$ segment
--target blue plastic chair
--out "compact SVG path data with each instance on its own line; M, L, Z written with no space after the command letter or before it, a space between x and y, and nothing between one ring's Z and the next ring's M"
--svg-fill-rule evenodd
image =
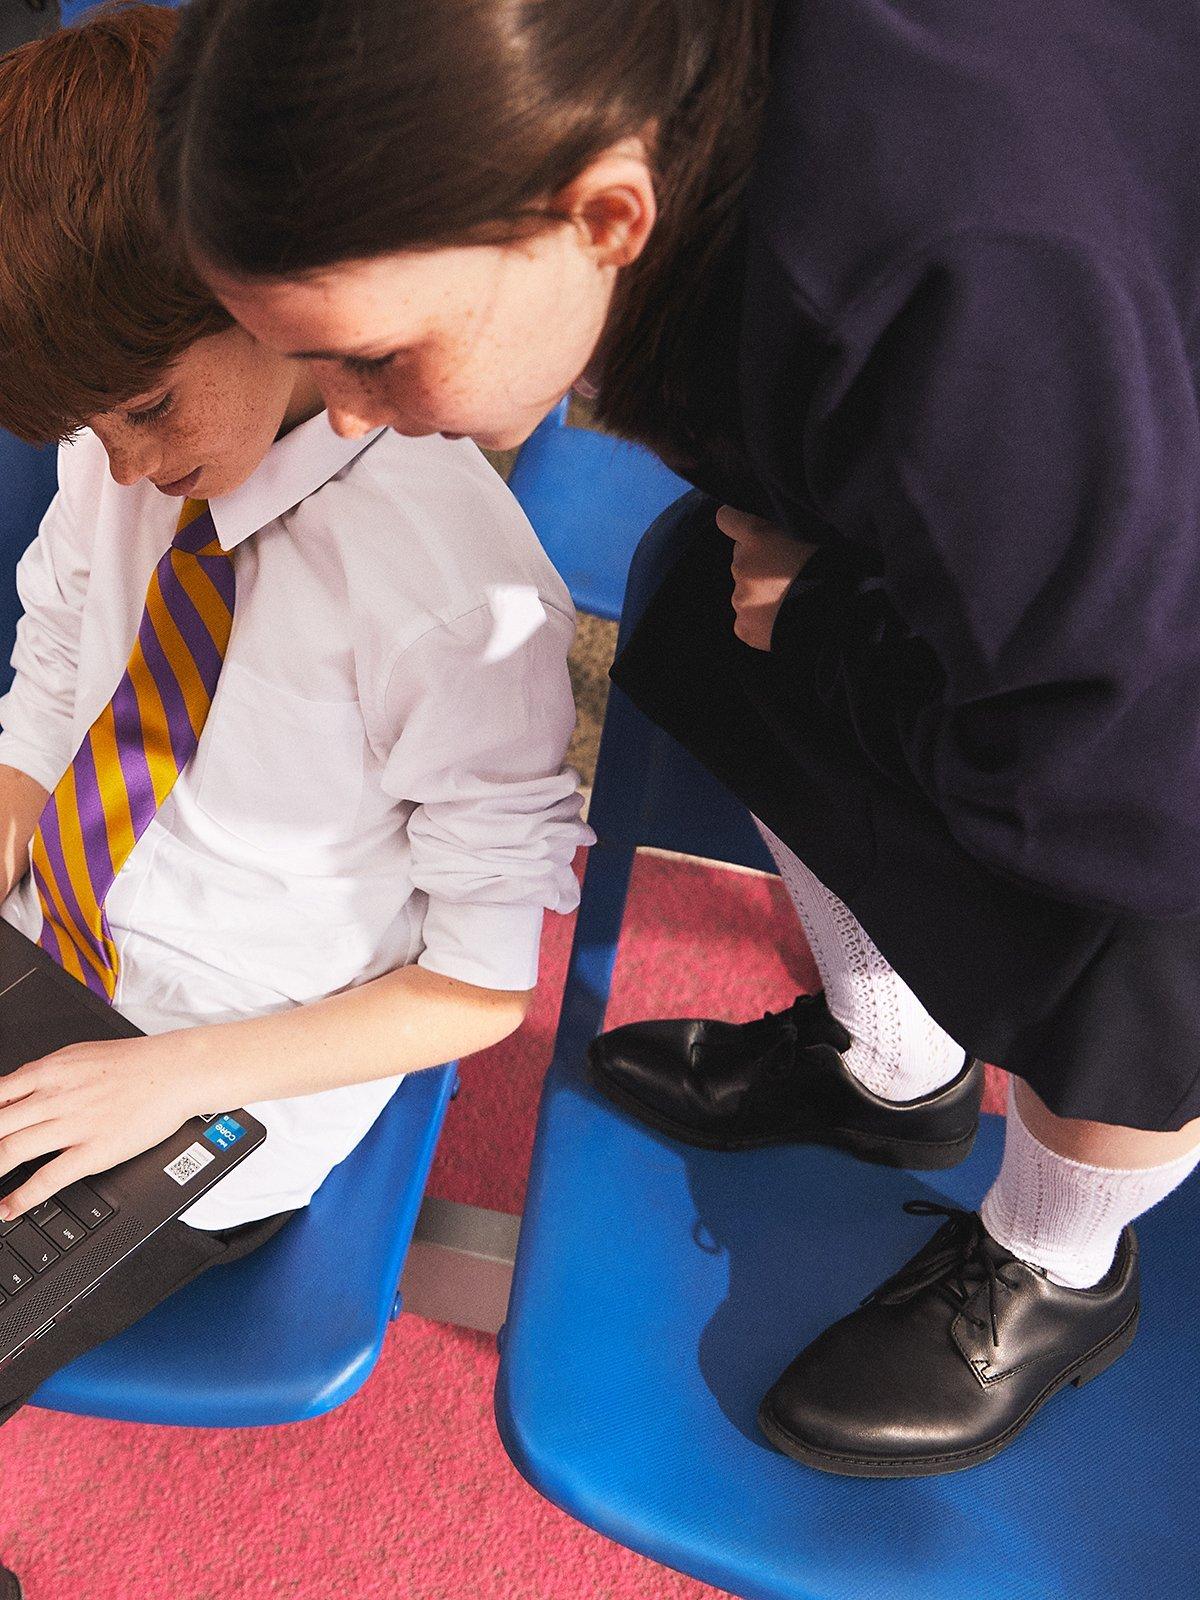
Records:
M1195 1331L1200 1322L1194 1240L1200 1236L1200 1187L1188 1185L1141 1221L1146 1315L1133 1350L1095 1383L1055 1398L1009 1449L989 1464L955 1476L878 1482L832 1477L800 1466L770 1449L754 1422L759 1399L799 1348L897 1268L929 1235L932 1224L901 1212L902 1201L916 1196L976 1206L1002 1153L1003 1120L986 1116L972 1158L947 1174L903 1174L813 1147L730 1154L689 1149L637 1125L589 1088L583 1067L587 1043L601 1027L634 844L647 842L761 866L764 857L744 811L613 689L591 811L600 842L591 853L555 1056L544 1089L496 1394L496 1417L507 1452L527 1480L558 1506L621 1544L749 1600L1107 1600L1137 1595L1194 1597L1200 1564L1194 1481L1200 1405L1194 1380ZM637 612L676 545L682 511L675 508L649 533L633 565L626 609Z
M52 447L36 449L0 430L0 692L5 692L11 684L13 673L9 659L21 610L15 586L15 570L21 555L36 533L39 522L57 487L56 452Z
M401 1309L397 1287L456 1076L454 1063L407 1077L367 1136L331 1174L310 1206L250 1258L208 1271L131 1328L62 1369L36 1391L33 1403L61 1410L131 1421L204 1426L246 1426L303 1420L340 1405L364 1382L378 1358L388 1321ZM11 578L17 559L32 538L55 487L55 457L0 433L0 635L6 659L19 611Z
M36 1391L32 1403L52 1409L128 1421L203 1427L245 1427L307 1420L342 1404L367 1380L378 1358L389 1321L402 1310L397 1287L456 1076L453 1064L407 1076L363 1142L331 1173L309 1206L255 1253L228 1266L212 1268L125 1331L62 1368Z
M522 446L509 476L509 484L580 610L613 622L619 617L629 563L646 528L669 505L688 489L688 485L643 447L566 424L568 402L564 399Z

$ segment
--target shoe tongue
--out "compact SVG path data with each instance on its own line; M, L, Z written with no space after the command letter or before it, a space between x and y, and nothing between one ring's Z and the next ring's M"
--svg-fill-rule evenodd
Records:
M797 1033L797 1043L802 1047L817 1044L827 1044L840 1053L849 1049L852 1043L852 1036L829 1010L824 991L819 991L815 994L799 996L790 1008Z
M1021 1258L1016 1255L992 1236L981 1221L981 1246L997 1267L1016 1261L1021 1263Z
M824 1044L840 1052L850 1048L851 1036L829 1012L822 991L814 995L800 995L789 1007L743 1023L712 1022L708 1025L704 1040L707 1071L718 1065L732 1065L744 1062L747 1057L763 1060Z

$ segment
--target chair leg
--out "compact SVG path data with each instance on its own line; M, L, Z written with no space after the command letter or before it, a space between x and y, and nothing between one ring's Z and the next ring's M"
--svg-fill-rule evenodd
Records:
M0 1600L23 1600L23 1589L18 1576L5 1566L0 1565Z

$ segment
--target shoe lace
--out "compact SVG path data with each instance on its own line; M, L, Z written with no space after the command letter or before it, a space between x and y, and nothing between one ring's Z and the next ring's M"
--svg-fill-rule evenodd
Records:
M747 1025L738 1044L742 1052L749 1052L759 1045L756 1061L769 1072L777 1075L791 1070L794 1065L796 1049L818 1041L823 1035L838 1048L848 1048L849 1034L842 1040L835 1037L840 1025L830 1019L824 1009L823 997L820 993L813 995L800 995L788 1006L779 1011L766 1011L760 1019ZM832 1021L833 1036L829 1038L829 1025Z
M798 1037L794 1005L777 1012L766 1011L760 1019L742 1025L732 1042L738 1056L772 1075L779 1075L788 1071L794 1063L794 1052Z
M964 1312L974 1327L989 1327L994 1348L1000 1344L997 1314L998 1290L1016 1288L985 1246L986 1232L978 1213L918 1199L904 1203L903 1210L912 1216L940 1216L948 1220L941 1248L902 1268L863 1300L862 1304L903 1304L930 1288L942 1294L956 1309L965 1306L983 1282L987 1289L987 1320Z

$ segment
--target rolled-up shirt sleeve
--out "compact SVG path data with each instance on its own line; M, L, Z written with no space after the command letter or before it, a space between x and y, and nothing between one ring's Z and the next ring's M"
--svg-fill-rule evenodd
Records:
M15 674L10 691L0 699L0 763L24 772L52 791L73 757L73 725L83 611L90 572L93 530L87 516L81 480L89 476L88 446L67 443L59 448L59 489L42 522L38 534L18 563L16 578L22 614L11 659Z
M571 860L579 846L592 841L591 831L582 823L578 776L561 764L574 724L574 707L566 663L574 619L544 601L532 585L497 586L486 605L430 629L403 650L389 673L385 702L389 724L398 730L382 780L388 793L413 807L408 822L412 881L427 897L421 967L470 983L495 989L526 990L536 983L539 940L544 910L572 912L580 896Z
M942 240L865 295L840 323L824 390L807 424L806 459L816 502L845 541L814 560L786 598L771 652L797 680L815 675L849 699L861 735L885 767L899 758L932 800L961 846L991 868L1071 902L1155 919L1200 915L1200 438L1191 369L1167 291L1154 280L1065 240L973 233Z

